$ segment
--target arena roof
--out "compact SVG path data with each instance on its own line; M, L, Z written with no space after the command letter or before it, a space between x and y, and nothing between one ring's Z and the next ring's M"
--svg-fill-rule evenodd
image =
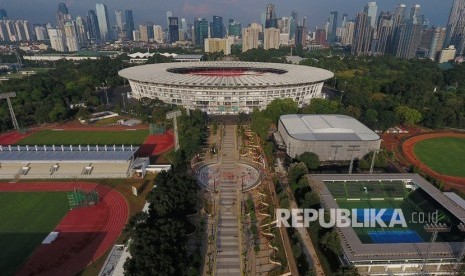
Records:
M253 86L259 87L270 86L281 86L321 82L334 76L332 72L322 69L312 67L287 64L269 63L247 62L221 61L219 62L201 62L179 63L166 63L143 65L124 69L119 71L119 75L130 80L144 82L168 85L187 86L225 87L236 86L242 87ZM186 73L186 69L201 70L206 70L210 72L209 74ZM233 74L224 74L232 71L237 71ZM180 69L181 73L175 73ZM240 70L240 74L236 73Z
M353 118L345 115L311 115L294 114L290 115L284 115L279 118L288 133L292 137L299 140L312 141L371 141L381 139L378 135L360 122Z

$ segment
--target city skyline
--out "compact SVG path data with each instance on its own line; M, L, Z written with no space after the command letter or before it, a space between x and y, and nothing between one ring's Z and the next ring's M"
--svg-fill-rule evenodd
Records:
M164 26L166 21L166 11L172 11L174 16L186 18L188 22L193 22L194 18L203 17L210 19L215 15L222 16L226 22L231 17L244 26L253 22L260 22L261 13L265 12L266 6L270 2L261 0L247 1L243 0L223 1L202 0L198 1L171 1L167 3L155 3L148 0L141 0L137 5L120 0L110 1L98 1L92 0L74 1L65 1L73 18L79 15L85 16L89 10L95 9L95 3L102 3L108 6L110 24L114 25L116 21L114 14L114 10L121 10L130 9L134 11L134 20L136 25L147 21L151 21ZM301 0L290 0L285 3L275 2L275 11L278 18L291 15L292 10L298 10L299 18L306 17L310 30L316 26L322 27L326 22L331 11L337 11L341 15L347 13L349 19L354 19L356 15L367 2L366 0L356 0L349 2L341 0L320 1L311 3ZM56 23L55 15L58 4L64 1L35 0L32 5L30 1L18 0L13 3L5 3L0 7L6 10L11 19L27 19L34 23ZM378 1L378 13L383 10L392 10L396 4L403 3L409 6L420 3L422 12L432 25L446 26L453 0L439 1L416 0L400 1L388 0L383 2Z

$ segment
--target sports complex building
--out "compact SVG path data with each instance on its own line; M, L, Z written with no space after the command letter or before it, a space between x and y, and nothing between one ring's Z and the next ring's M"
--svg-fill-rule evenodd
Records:
M311 175L311 186L320 196L322 207L326 209L342 208L351 210L356 209L357 222L364 221L364 216L367 216L363 210L370 209L379 212L381 208L387 211L379 217L388 225L391 220L394 209L401 210L406 223L406 227L398 224L393 227L378 225L337 227L343 251L343 260L346 264L356 266L360 275L455 275L463 265L463 258L465 254L465 226L465 201L457 196L453 196L443 193L417 174L403 174L355 175Z
M264 109L272 100L280 98L290 98L297 102L299 106L309 103L312 98L322 97L321 91L325 80L332 78L334 74L329 71L313 67L285 64L249 62L223 62L166 63L145 65L127 68L120 71L119 75L129 80L132 91L131 97L138 99L145 97L152 98L157 98L167 103L179 105L189 109L199 109L210 114L236 114L240 112L249 113L255 108Z
M305 152L311 152L316 153L319 157L320 161L342 161L351 160L364 157L368 153L380 149L381 139L377 134L355 119L345 115L313 115L293 114L291 115L284 115L280 117L278 125L278 132L274 136L277 143L281 148L285 148L288 155L293 158L300 155Z

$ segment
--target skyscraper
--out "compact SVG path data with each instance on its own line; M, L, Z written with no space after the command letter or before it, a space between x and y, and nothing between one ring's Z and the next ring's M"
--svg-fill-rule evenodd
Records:
M59 3L59 4L56 15L57 20L57 24L58 28L64 32L64 27L65 23L71 21L71 17L69 14L67 7L65 3Z
M248 27L243 29L242 32L242 52L245 52L251 49L255 49L258 48L258 42L259 34L261 31L261 24L253 23Z
M117 34L117 38L120 39L125 38L126 36L124 23L123 12L120 10L115 10L116 22Z
M465 0L455 0L451 9L447 26L446 36L443 47L447 47L450 45L454 45L456 49L456 53L458 56L462 55L465 49Z
M279 43L280 39L279 34L280 34L279 29L275 28L266 28L264 32L264 48L265 50L272 49L278 49L279 47Z
M394 48L393 48L395 56L399 58L412 58L416 56L416 52L419 45L421 41L421 35L423 27L422 23L419 23L417 15L419 14L419 5L414 5L411 10L410 17L404 21L404 23L400 24L396 33L394 40Z
M290 34L289 39L292 40L293 40L295 36L296 30L298 19L298 15L296 11L292 11L291 13L290 20Z
M170 43L173 43L179 41L179 22L178 17L169 17L169 33Z
M365 9L366 14L367 14L370 25L373 28L375 28L376 24L377 14L377 10L378 8L376 2L368 2L368 3Z
M228 35L231 36L241 36L241 24L237 22L236 22L232 19L230 19L229 22L228 31Z
M68 51L71 52L79 51L80 47L79 46L78 39L75 28L74 23L74 22L67 21L64 26L64 31L66 46Z
M52 49L53 49L60 52L64 52L66 50L65 45L64 35L62 33L60 29L56 28L48 28L48 34L50 41Z
M154 41L158 43L163 43L163 28L159 25L154 25L153 27L154 37Z
M265 29L266 28L278 28L277 19L275 11L275 5L273 4L268 4L266 8Z
M98 23L100 34L100 38L101 40L106 41L110 40L110 27L108 14L107 7L105 4L96 4L96 12Z
M133 30L135 29L134 23L133 14L132 10L125 10L125 20L124 25L126 29L127 37L129 39L131 39Z
M344 14L342 15L341 28L344 28L348 20L348 14Z
M220 16L215 16L217 15L213 16L213 20L211 26L211 37L214 38L223 38L224 36L223 31L224 27L223 22L223 18Z
M352 54L357 56L360 55L369 55L370 51L371 40L373 31L373 27L371 27L370 20L366 8L365 11L357 14L355 24L354 32L354 36L351 50Z
M88 13L87 17L88 37L89 37L91 41L95 42L95 41L100 39L100 34L97 16L94 10L89 10Z
M168 29L170 24L170 22L169 18L173 16L173 15L172 11L167 11L166 14L166 29Z
M329 25L327 37L329 44L336 42L336 38L337 22L338 12L336 11L332 11L330 14L329 21Z
M352 21L348 21L343 29L341 37L341 43L344 45L352 45L353 43L354 31L355 27L355 23Z
M204 18L198 18L194 20L194 28L195 44L204 46L204 41L207 37L208 39L208 21Z
M76 34L80 45L84 45L88 44L87 34L88 32L87 25L84 19L80 16L77 16L75 22Z
M8 17L7 13L5 9L0 9L0 20L4 20L8 19Z

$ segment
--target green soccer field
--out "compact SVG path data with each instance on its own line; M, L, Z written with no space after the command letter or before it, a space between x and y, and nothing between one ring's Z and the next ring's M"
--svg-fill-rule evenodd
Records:
M464 162L465 164L465 139L462 138L446 137L444 138L434 138L421 141L414 145L414 152L417 158L423 163L435 171L441 174L461 177L465 177Z
M46 236L53 230L69 210L69 205L66 193L62 192L0 192L0 243L1 247L0 254L0 270L2 275L13 275L41 243Z
M65 131L43 130L31 134L18 142L19 145L98 145L141 145L148 136L148 130L118 131Z

